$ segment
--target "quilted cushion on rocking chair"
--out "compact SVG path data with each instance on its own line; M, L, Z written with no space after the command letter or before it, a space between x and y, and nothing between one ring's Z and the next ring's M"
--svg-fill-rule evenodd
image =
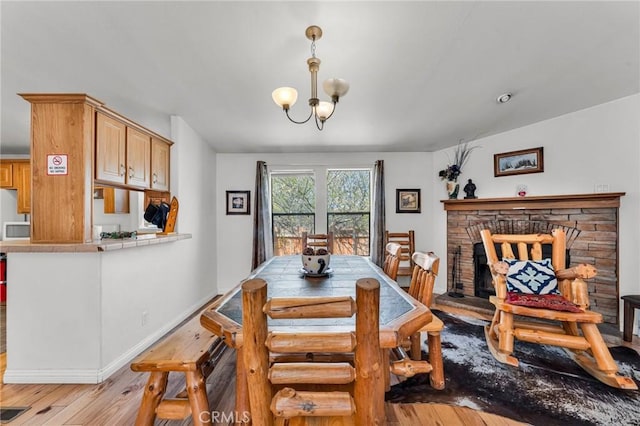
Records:
M538 294L523 294L515 292L507 292L506 302L513 305L541 308L559 311L575 312L578 313L584 312L580 307L558 294L546 294L542 295Z
M550 294L561 294L558 290L558 284L554 270L550 259L544 259L540 261L535 261L529 260L521 261L513 259L503 259L509 266L506 283L508 292L513 292L525 294L535 294L539 295Z

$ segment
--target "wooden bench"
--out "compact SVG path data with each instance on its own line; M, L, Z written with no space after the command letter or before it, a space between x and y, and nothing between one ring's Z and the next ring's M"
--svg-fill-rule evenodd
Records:
M225 350L226 346L220 338L203 328L200 323L200 313L186 323L134 359L130 368L136 372L149 372L150 376L146 385L135 424L139 426L146 425L153 426L156 416L163 419L184 419L191 414L194 425L211 425L211 420L205 382ZM174 398L164 398L167 386L169 372L180 372L185 374L186 391L181 392ZM206 415L200 416L203 411Z

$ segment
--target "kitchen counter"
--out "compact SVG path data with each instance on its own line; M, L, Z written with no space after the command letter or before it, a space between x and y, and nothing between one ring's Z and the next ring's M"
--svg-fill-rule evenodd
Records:
M19 253L67 252L65 253L80 252L84 253L110 251L159 244L163 244L192 238L192 234L181 234L175 233L170 235L147 234L138 234L136 238L118 239L103 239L90 243L80 244L32 243L27 240L13 240L0 242L0 252L7 253Z

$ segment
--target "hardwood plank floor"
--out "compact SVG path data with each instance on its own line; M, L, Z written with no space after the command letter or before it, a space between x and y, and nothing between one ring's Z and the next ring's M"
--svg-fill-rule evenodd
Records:
M147 378L147 374L135 373L125 366L100 385L59 384L41 385L0 384L0 403L3 407L14 406L30 406L31 408L11 422L11 426L26 425L51 426L74 425L110 426L117 425L133 425ZM463 407L457 407L440 404L387 404L385 408L389 426L440 425L470 425L509 426L523 424L513 420ZM219 417L215 425L228 425L235 398L235 351L227 349L218 365L225 368L216 368L207 381L207 390L210 406ZM330 419L297 419L291 422L291 426L315 425L338 426L354 425L349 419L334 418ZM167 395L174 395L185 389L182 374L172 373L169 377ZM608 335L604 337L609 344L629 346L640 352L640 340L636 335L632 343L622 342L621 337ZM445 306L436 306L442 310L487 319L483 314ZM182 421L156 420L156 425L173 426L186 426L191 424L190 417ZM0 373L3 373L6 364L4 354L0 354Z

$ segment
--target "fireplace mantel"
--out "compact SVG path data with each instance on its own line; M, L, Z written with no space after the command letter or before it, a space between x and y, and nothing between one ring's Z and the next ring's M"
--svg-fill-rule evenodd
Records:
M523 209L576 208L618 208L620 205L620 197L624 196L625 192L617 192L613 193L600 193L557 195L517 197L497 198L460 199L446 200L442 200L445 210L450 211L473 210Z

